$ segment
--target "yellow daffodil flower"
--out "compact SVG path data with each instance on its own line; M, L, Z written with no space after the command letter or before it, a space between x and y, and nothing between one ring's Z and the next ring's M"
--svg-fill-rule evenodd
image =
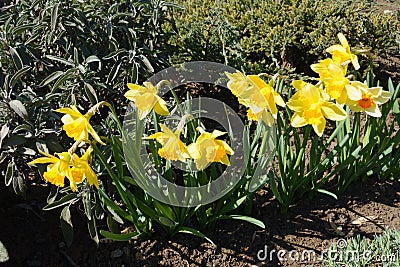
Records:
M89 141L89 132L95 140L101 144L104 144L98 135L89 122L92 115L93 114L87 113L84 115L81 114L76 107L73 105L69 108L61 108L54 111L65 114L61 119L64 124L63 129L69 137L73 138L75 141L79 140L83 140L87 142Z
M97 177L95 173L91 167L89 162L91 161L91 154L93 150L90 146L81 158L77 157L78 156L74 157L73 165L72 170L73 176L78 178L81 182L85 177L89 185L93 185L97 188L99 188L99 183Z
M125 94L125 97L130 100L134 101L135 105L138 110L140 120L144 119L151 111L153 108L156 113L160 115L165 116L169 115L169 111L166 105L166 103L162 98L157 95L158 88L154 86L149 82L144 82L142 86L136 84L128 83L127 85L129 89Z
M351 50L346 38L345 37L342 33L339 33L338 36L341 45L334 45L329 47L326 51L331 54L332 54L332 59L340 64L346 65L350 62L352 63L356 71L360 68L360 67L357 56L351 52Z
M57 157L51 155L41 151L39 152L47 157L38 158L28 163L31 164L44 164L51 163L47 166L47 170L43 175L45 180L57 186L64 187L64 180L66 176L70 182L70 186L72 191L76 191L77 189L76 183L77 184L82 182L82 176L77 175L73 172L71 167L72 163L72 158L78 158L75 154L71 156L68 152L56 153Z
M180 131L173 132L166 126L162 124L159 124L162 132L158 132L147 137L146 139L156 139L163 147L158 150L158 154L163 158L174 161L178 160L184 162L185 162L187 158L191 158L187 152L187 148L185 144L180 140Z
M350 96L346 103L350 109L357 112L364 111L369 115L375 117L381 117L382 115L380 110L378 106L385 103L389 100L391 96L390 92L382 90L382 87L373 87L369 88L366 84L354 80L348 88L349 91L353 92L351 99Z
M312 70L319 74L321 80L326 87L326 91L330 97L334 99L340 104L344 104L348 98L347 94L346 85L350 84L350 80L346 76L346 70L338 64L338 63L331 59L326 59L320 61L316 64L311 65Z
M326 125L326 118L332 120L339 121L345 119L347 115L344 109L338 105L329 101L329 97L319 88L311 84L300 81L294 81L292 84L298 91L286 104L289 108L295 112L291 119L291 125L294 127L302 127L306 125L311 125L318 136L322 136L324 130Z
M195 143L189 145L188 150L191 158L195 159L196 163L196 168L199 170L206 168L209 163L214 162L219 162L228 166L230 166L230 162L227 155L232 155L235 153L226 142L221 140L217 140L216 138L225 134L225 132L215 130L211 133L203 131L197 139Z
M277 113L278 111L276 105L284 107L285 103L279 94L275 92L272 86L268 84L257 75L250 75L246 76L238 71L235 73L225 73L229 79L227 86L238 99L239 103L249 108L248 111L248 117L250 120L257 121L263 120L269 126L273 124L273 119L277 117Z

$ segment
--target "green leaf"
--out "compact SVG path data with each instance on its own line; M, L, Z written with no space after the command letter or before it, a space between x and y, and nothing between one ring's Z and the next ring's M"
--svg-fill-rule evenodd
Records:
M8 138L4 139L3 146L3 147L12 146L18 146L23 144L27 141L25 137L21 135L13 135Z
M138 56L138 57L144 64L147 68L148 72L153 73L154 73L154 69L151 64L149 60L146 56L142 55Z
M18 150L19 154L30 156L34 156L36 155L36 151L30 148L26 147L20 147Z
M76 65L72 62L63 58L56 56L50 55L46 55L45 57L51 60L57 61L65 65L71 66L75 66Z
M221 215L216 217L211 221L217 220L232 219L245 221L260 227L264 229L265 229L265 224L261 221L257 219L251 217L239 215Z
M127 220L133 223L134 221L132 217L133 216L129 214L120 207L113 201L108 197L108 196L103 190L99 189L99 192L101 197L104 201L109 211L111 208L117 215L122 217ZM114 220L115 219L119 220L114 216Z
M168 227L174 227L178 224L165 217L162 217L162 216L158 218L159 222L164 225Z
M6 248L2 242L0 240L0 263L2 263L6 262L10 259L9 254Z
M23 65L23 62L20 56L15 48L11 47L10 48L9 50L15 65L18 70L22 69Z
M179 227L178 233L187 233L192 234L201 238L203 238L205 239L213 245L215 246L214 242L209 238L199 231L189 227Z
M30 66L26 66L18 70L10 79L10 83L9 81L10 88L13 88L17 81L21 79L31 68Z
M47 205L42 209L44 210L49 210L57 208L61 206L63 206L71 203L77 200L77 194L75 193L71 193L61 198L60 200L56 201L53 202Z
M8 164L5 176L5 185L8 186L10 185L13 179L16 168L14 161L10 161Z
M118 234L109 232L104 230L100 230L100 234L104 236L106 238L116 241L121 241L125 242L131 240L140 236L142 234L135 232L134 232L126 234Z
M86 58L86 64L89 64L94 62L98 62L99 65L98 70L99 72L102 68L102 61L95 55L93 55Z
M153 201L155 207L162 215L166 217L172 221L176 222L177 219L176 218L175 214L171 208L171 207L167 205L156 200Z
M58 87L59 88L66 80L67 80L74 75L77 69L76 68L72 68L68 70L65 73L59 77L53 86L51 90L52 95Z
M13 35L15 36L19 35L27 30L31 29L37 25L36 23L30 23L28 24L20 25L16 27L12 30Z
M7 124L6 124L4 125L3 125L0 131L0 148L2 147L2 143L4 139L8 135L9 131L9 128Z
M247 196L246 194L245 196L244 196L240 198L235 201L232 202L227 205L224 205L222 209L220 210L219 214L223 214L228 213L237 208L246 200Z
M119 74L119 70L121 66L121 60L119 60L116 62L115 63L110 71L109 75L108 75L106 83L109 84L116 78L117 78Z
M37 150L44 151L42 152L49 153L49 150L47 146L45 141L41 139L38 139L36 142L36 146Z
M12 132L14 134L15 134L21 131L32 131L32 126L31 126L28 124L20 124L22 125L18 125L17 128L16 126Z
M9 105L17 114L18 115L23 118L23 119L28 120L28 114L26 109L22 103L21 101L17 100L11 100L9 103Z
M8 155L9 154L4 151L3 150L0 154L0 164L4 162L3 161L7 158Z
M330 196L337 200L338 199L336 195L337 194L335 194L324 189L317 189L316 191L320 193L322 193Z
M56 71L54 72L44 79L42 81L39 85L39 87L42 87L50 83L58 78L65 73L62 71Z
M73 225L71 219L70 207L69 206L65 206L62 211L60 217L60 222L63 235L67 245L69 247L72 245L74 233L73 229Z
M84 84L84 88L85 92L89 99L91 103L92 104L94 105L98 103L98 98L95 90L91 84L85 82Z
M250 155L250 135L249 130L247 125L244 129L243 136L243 141L244 159L247 160L248 160Z
M94 240L97 243L95 244L99 244L99 239L96 224L96 222L94 218L91 220L87 220L87 222L89 233L93 241Z
M56 27L57 19L58 15L59 3L55 4L52 10L51 19L51 31L54 31Z
M111 59L119 55L119 54L127 52L127 50L125 49L120 49L115 51L114 51L109 54L108 55L103 57L103 60L106 60Z
M25 192L25 181L24 177L22 173L17 172L17 173L12 180L13 187L14 191L17 195L23 195Z

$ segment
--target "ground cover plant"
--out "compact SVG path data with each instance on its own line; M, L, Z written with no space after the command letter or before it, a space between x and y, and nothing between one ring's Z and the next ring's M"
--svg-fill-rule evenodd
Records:
M266 72L287 74L292 73L303 73L314 76L308 66L325 57L324 50L334 42L338 30L344 33L349 41L359 48L366 49L377 57L385 57L398 54L400 42L398 8L384 14L376 1L328 1L309 1L305 0L271 1L177 1L184 9L174 11L174 16L179 32L179 36L174 36L171 44L176 47L171 52L171 60L175 63L193 60L211 60L227 64L245 72L254 73ZM368 63L362 64L363 70L360 74L368 67ZM396 6L396 2L390 5Z
M179 17L181 6L161 1L83 3L79 2L26 1L15 3L11 1L2 5L0 11L0 47L3 52L0 59L0 83L2 92L0 142L1 151L0 162L6 186L12 186L16 193L24 194L28 184L43 181L52 185L44 210L61 209L60 226L68 247L74 243L73 209L78 209L85 216L90 236L97 244L106 240L131 241L139 237L146 239L162 230L170 239L182 233L195 235L214 245L213 232L227 220L239 220L255 225L258 230L267 228L262 215L255 213L254 200L266 189L278 203L281 212L287 213L292 205L306 196L310 198L322 193L336 199L354 182L370 179L399 180L399 87L390 79L379 82L374 74L373 54L396 51L398 42L398 19L396 14L388 14L392 19L365 12L367 7L359 3L344 9L345 2L335 3L338 18L361 15L359 20L334 20L345 28L344 34L328 23L335 13L329 8L323 10L325 18L319 18L319 4L306 1L284 1L280 6L267 2L254 2L250 12L244 3L235 1L232 6L234 13L227 14L224 2L218 3L211 16L205 9L193 12L200 24L193 24L194 33L186 34L188 22ZM192 69L193 65L202 66L202 62L182 64L166 69L170 63L194 59L209 59L236 66L217 73L214 85L185 83L180 74L207 71L208 77L214 76L207 68ZM204 193L183 195L166 185L211 188L216 182L218 187L203 192L222 191L223 197L193 205L198 200L204 200ZM252 28L260 15L266 12L286 13L288 18L294 17L296 22L275 22L271 14L270 37L263 36L268 31ZM205 88L222 93L216 102L206 96L195 98L190 88L200 91ZM217 113L222 122L204 119L208 106L223 106ZM306 75L294 74L295 69L303 71L289 55L293 55L311 70ZM379 35L378 41L371 43L358 32L359 28L371 34ZM159 70L177 74L172 80L154 78ZM167 202L154 195L154 191L169 192ZM218 184L224 174L239 180ZM260 40L281 40L275 45L264 45ZM314 21L325 21L327 28L313 25ZM239 132L235 126L233 113L238 117ZM150 191L148 181L156 181ZM237 103L232 110L229 103Z

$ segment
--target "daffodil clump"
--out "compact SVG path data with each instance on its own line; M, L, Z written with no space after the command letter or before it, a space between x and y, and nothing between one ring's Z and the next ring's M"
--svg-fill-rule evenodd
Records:
M159 156L167 160L185 162L189 160L194 160L197 170L204 170L210 163L217 162L230 166L228 155L233 155L234 151L225 141L216 139L218 137L227 133L215 130L211 133L206 132L200 127L197 128L201 133L195 142L187 145L181 141L180 136L183 129L177 129L174 131L168 128L165 124L159 123L160 131L153 134L143 139L151 140L155 139L162 146L157 151ZM125 97L129 100L133 101L138 111L139 120L142 120L152 111L161 116L168 116L170 113L165 102L158 94L158 85L155 86L148 82L144 82L142 86L130 83L127 84L129 90L125 93ZM257 115L262 117L262 112L258 111ZM184 127L181 122L179 128Z
M235 73L225 73L229 79L227 86L231 90L232 94L236 96L240 104L241 104L248 108L247 115L249 120L254 121L263 121L266 125L271 126L277 117L278 110L276 104L284 108L285 104L281 96L273 89L272 84L268 84L257 75L245 75L238 71Z
M353 53L344 35L339 32L338 36L341 44L331 46L326 51L332 55L332 58L328 58L320 61L316 64L311 65L312 70L319 74L320 81L317 85L313 85L300 80L293 81L292 85L296 89L296 93L292 96L286 104L294 113L291 119L291 125L294 127L302 127L306 125L311 125L318 136L322 136L326 125L326 119L337 121L343 120L348 116L343 106L346 105L353 111L357 112L364 111L371 116L378 117L382 116L378 106L390 100L390 92L383 91L381 87L374 87L370 88L364 83L357 81L351 81L347 74L348 65L351 63L357 71L360 67L357 56ZM285 103L279 94L275 92L272 86L266 83L257 75L245 75L239 72L234 73L226 73L229 79L228 87L234 95L238 98L239 102L248 108L248 118L253 121L262 121L270 126L276 118L278 111L276 105L284 107Z
M325 50L332 55L332 57L319 61L319 63L311 65L312 70L319 74L319 83L315 85L299 80L293 81L292 86L296 89L296 93L287 101L286 106L294 112L290 122L293 127L302 127L306 125L311 125L318 136L322 136L326 125L326 120L340 121L348 117L343 105L346 105L353 111L357 112L364 111L370 116L379 117L381 116L379 105L386 103L390 98L390 93L387 91L383 91L381 87L374 87L370 88L364 83L357 81L351 81L347 74L348 65L351 63L357 71L360 67L357 56L353 53L344 35L339 32L338 37L341 44L334 45ZM247 117L252 121L262 121L268 125L272 125L277 116L278 111L277 106L285 107L285 103L280 95L274 91L272 84L267 84L258 75L245 75L238 71L235 73L225 73L229 79L228 87L237 98L240 103L248 108Z
M93 148L90 146L92 142L97 142L104 145L105 144L101 139L90 123L89 120L102 105L110 105L106 102L101 102L94 106L85 114L83 114L73 105L67 108L61 108L54 111L64 114L61 120L63 123L63 129L69 137L76 141L67 152L55 153L56 156L40 151L45 157L38 158L30 162L31 165L42 164L48 164L43 176L46 181L60 187L64 187L66 177L69 181L69 185L72 191L77 191L77 185L86 180L89 185L93 185L97 188L99 188L99 182L97 177L91 166ZM86 143L88 147L81 157L80 157L75 153L78 147L82 146ZM92 136L93 140L90 140L89 136Z

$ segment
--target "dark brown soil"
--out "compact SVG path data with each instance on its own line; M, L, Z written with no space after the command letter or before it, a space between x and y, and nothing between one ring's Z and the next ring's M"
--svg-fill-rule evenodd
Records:
M59 211L42 211L41 206L45 201L48 191L47 187L32 187L25 200L16 196L5 188L1 188L0 203L0 240L9 252L10 260L1 266L204 266L304 266L310 265L321 266L321 262L280 262L274 252L270 262L269 254L273 249L289 251L295 250L300 253L304 250L315 250L317 256L340 238L350 237L358 234L371 239L375 233L380 233L387 227L400 229L400 184L397 180L384 182L371 180L364 184L354 184L337 200L325 195L317 195L312 199L303 199L289 209L287 214L281 214L271 193L267 190L261 191L255 198L255 216L263 220L266 226L265 231L250 224L237 221L220 221L215 230L206 233L217 245L216 249L203 240L194 236L179 234L169 240L161 231L156 231L151 239L135 240L129 243L101 243L98 248L89 237L84 219L78 212L74 212L73 221L75 229L75 240L70 248L65 247L59 225ZM257 252L267 249L268 258L262 261L257 258ZM372 219L359 225L351 223L362 217ZM263 257L264 252L258 255Z

